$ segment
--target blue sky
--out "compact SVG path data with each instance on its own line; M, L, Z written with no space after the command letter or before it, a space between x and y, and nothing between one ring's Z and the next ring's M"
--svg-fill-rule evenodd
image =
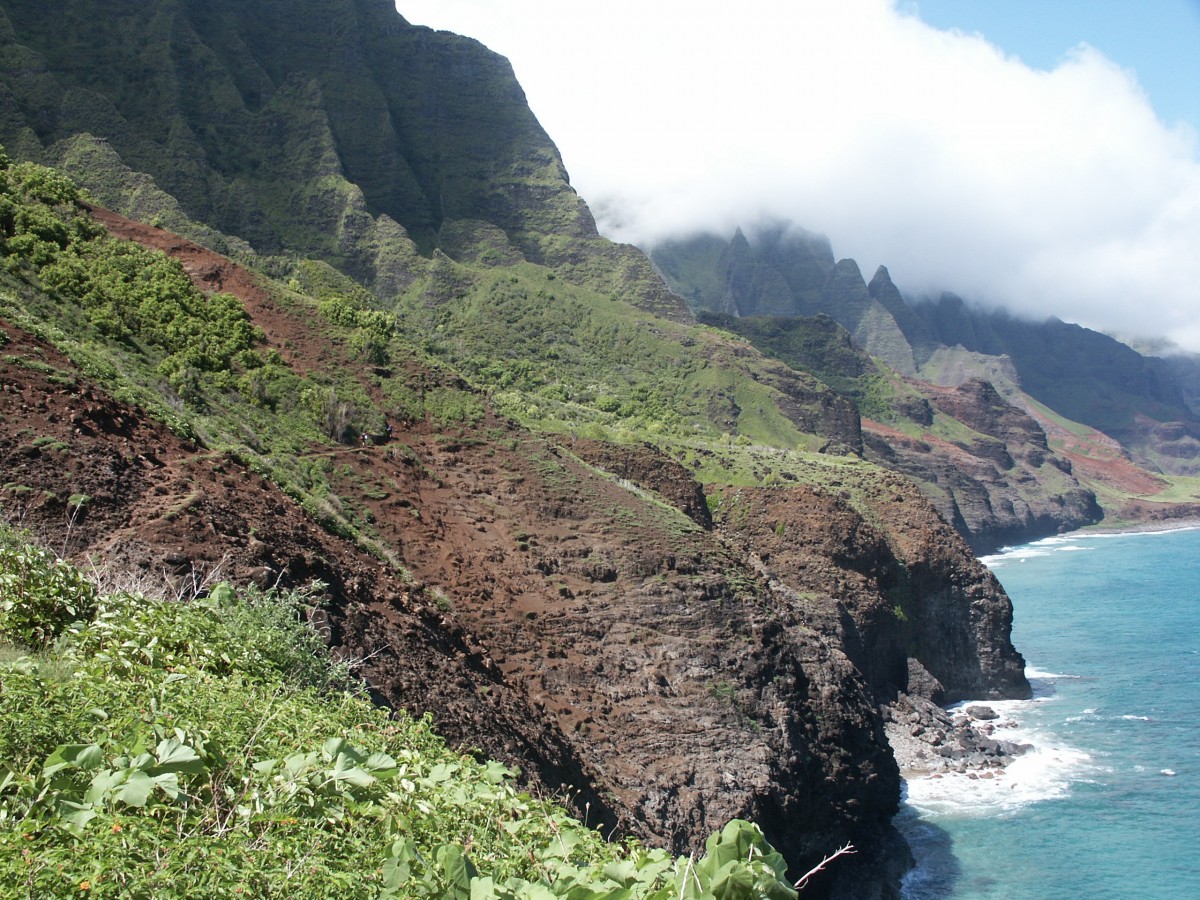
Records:
M987 39L1031 66L1051 70L1080 42L1088 43L1122 66L1134 70L1158 115L1169 123L1184 119L1200 132L1200 0L979 0L915 0L900 4L934 27L980 33Z
M534 111L561 152L574 184L607 236L647 247L666 237L783 221L829 236L836 256L855 258L867 279L883 263L904 293L920 296L950 290L974 302L1037 318L1053 316L1119 335L1165 337L1200 353L1200 0L738 0L396 0L409 21L474 37L510 60Z

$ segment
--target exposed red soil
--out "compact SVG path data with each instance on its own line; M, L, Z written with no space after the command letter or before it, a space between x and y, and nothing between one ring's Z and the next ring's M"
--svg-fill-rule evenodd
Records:
M277 302L256 275L223 256L176 234L129 219L103 207L90 206L91 213L112 235L162 252L178 260L197 287L206 292L223 291L239 297L254 323L264 332L266 348L278 351L287 362L300 372L318 371L340 359L326 340L318 338L293 311L287 310Z
M1047 426L1047 432L1062 443L1061 453L1071 460L1074 470L1080 478L1093 482L1121 493L1151 496L1164 490L1167 485L1165 481L1133 463L1117 443L1097 432L1087 437L1082 438L1052 426ZM1147 501L1149 506L1154 506L1153 501Z
M818 859L866 808L886 813L895 800L895 771L866 689L851 666L791 612L778 609L763 578L673 503L703 521L703 494L683 469L648 448L612 450L581 442L577 451L488 416L476 426L442 434L424 422L398 422L390 444L313 450L337 458L335 492L370 515L379 540L403 562L405 573L311 523L292 499L236 461L185 441L90 385L61 352L2 322L7 338L0 370L0 451L6 512L81 560L90 556L145 582L167 580L174 590L210 573L284 586L318 578L330 584L331 607L322 614L336 651L363 660L363 671L380 699L418 713L431 712L445 737L521 767L535 790L566 790L591 823L631 832L687 852L731 817L753 817L798 865ZM112 232L173 254L202 288L235 292L267 339L298 372L350 365L336 347L313 338L304 309L291 309L245 269L191 242L97 209Z

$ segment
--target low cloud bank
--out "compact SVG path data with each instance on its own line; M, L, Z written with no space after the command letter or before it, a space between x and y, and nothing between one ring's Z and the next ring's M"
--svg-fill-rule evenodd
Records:
M610 237L647 246L667 237L782 218L830 236L836 255L856 258L867 275L884 263L901 289L916 294L944 289L1021 314L1062 318L1099 329L1167 337L1200 352L1200 173L1195 132L1159 122L1133 75L1083 44L1050 71L1032 69L976 36L933 29L886 0L760 0L736 5L705 0L581 0L569 4L547 0L399 0L400 12L412 22L466 33L510 58L534 110L562 152L573 181Z

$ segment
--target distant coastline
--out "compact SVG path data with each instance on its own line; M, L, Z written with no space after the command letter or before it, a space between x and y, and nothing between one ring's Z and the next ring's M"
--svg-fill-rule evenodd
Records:
M1123 525L1106 525L1102 522L1095 525L1082 527L1059 535L1061 537L1074 536L1111 536L1131 534L1147 534L1200 529L1200 517L1192 516L1187 518L1154 520L1142 522L1133 522Z

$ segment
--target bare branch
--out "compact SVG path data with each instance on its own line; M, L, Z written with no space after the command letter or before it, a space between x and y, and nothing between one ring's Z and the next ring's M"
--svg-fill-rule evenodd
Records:
M801 877L794 885L795 889L802 890L806 885L810 878L820 872L831 862L835 859L843 855L849 855L856 852L852 844L848 843L832 854L826 857L817 865Z

